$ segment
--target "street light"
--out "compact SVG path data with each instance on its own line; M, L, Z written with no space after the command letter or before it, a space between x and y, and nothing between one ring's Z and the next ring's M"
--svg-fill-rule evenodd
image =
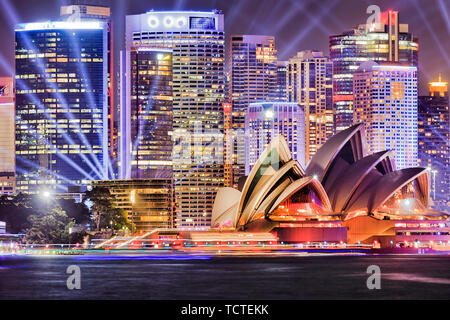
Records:
M49 208L49 203L51 199L51 195L50 191L46 190L44 190L40 192L41 197L45 203L46 209L47 211Z

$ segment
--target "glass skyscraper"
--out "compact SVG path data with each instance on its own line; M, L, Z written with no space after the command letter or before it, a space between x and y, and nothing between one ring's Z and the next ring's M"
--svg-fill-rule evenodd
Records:
M176 210L175 226L188 228L209 226L214 199L217 190L224 182L223 146L223 141L219 141L223 132L224 121L223 116L224 86L224 15L217 11L150 11L144 14L126 16L126 50L129 51L133 48L160 48L172 50L173 93L173 152L174 186Z
M353 113L355 124L364 122L365 126L369 154L387 150L393 150L397 170L417 166L418 158L418 134L417 111L417 68L392 64L379 64L369 61L360 66L354 74L353 80L354 96L354 104Z
M431 196L433 200L432 208L439 210L450 212L450 118L448 88L448 82L443 81L440 76L438 81L429 82L429 96L419 96L418 111L418 130L419 152L419 165L430 168L431 172Z
M16 45L15 50L16 80L16 146L17 192L39 192L45 189L64 193L68 186L88 185L90 180L108 178L108 127L107 28L103 22L75 22L59 21L54 22L21 24L16 30Z
M134 50L122 52L122 61L127 61L130 68L122 73L122 94L124 99L121 105L121 139L120 146L122 177L127 179L172 178L173 174L172 159L173 107L172 84L172 54L171 50L145 48L139 48Z
M287 61L277 61L277 78L274 96L273 97L274 100L279 101L287 101L286 85L287 75Z
M117 91L116 78L114 70L114 48L113 23L111 15L111 9L108 7L100 4L90 5L85 4L83 0L70 0L71 4L67 4L60 7L60 15L62 19L72 21L101 21L106 23L108 39L108 92L109 114L108 113L109 123L108 127L109 150L110 156L113 161L116 158L118 149L117 142L117 126L115 118L115 103L117 96ZM116 168L115 163L114 165L113 174L115 174Z
M367 61L406 63L408 65L418 67L418 39L409 30L408 24L399 24L399 15L397 11L382 12L380 22L369 25L364 24L338 35L333 35L329 37L330 58L333 63L333 98L335 118L335 131L338 132L352 125L353 121L353 74L362 62Z
M289 102L296 102L303 108L305 116L305 162L306 164L322 145L333 135L334 129L332 94L332 62L319 51L300 51L287 62L287 94Z
M230 46L230 100L232 104L232 126L236 135L233 150L233 162L232 179L226 179L233 181L233 186L237 187L239 178L245 175L245 150L241 147L242 143L246 111L250 103L275 99L277 84L277 52L275 48L275 38L272 36L256 35L232 35Z

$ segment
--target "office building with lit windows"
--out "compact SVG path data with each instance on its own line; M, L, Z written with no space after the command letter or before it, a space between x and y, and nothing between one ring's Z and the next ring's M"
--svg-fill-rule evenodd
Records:
M137 48L130 51L123 51L121 57L130 68L121 74L122 95L124 99L121 103L121 131L120 150L121 176L128 179L164 178L172 178L172 144L173 113L172 104L173 100L172 93L172 51L167 49Z
M7 77L2 77L0 80L0 154L0 194L15 194L15 125L14 100L13 78Z
M242 135L238 132L243 132L245 125L245 117L246 111L250 103L268 100L276 100L277 78L277 51L275 47L275 39L273 36L257 35L232 35L230 39L229 64L230 72L230 100L232 104L232 118L233 128L236 133L233 149L233 186L237 186L239 178L244 175L245 169L245 151L242 147Z
M334 129L334 124L332 94L332 62L320 52L307 50L299 52L287 62L287 96L289 102L296 102L301 106L304 111L305 117L305 162L306 164L322 145L333 135Z
M98 180L92 182L92 187L104 188L108 189L111 195L111 201L115 207L123 210L129 223L133 225L132 229L136 235L151 231L157 228L173 228L174 203L173 198L173 179L155 178L151 179Z
M418 135L417 112L417 67L388 64L380 64L370 61L362 64L354 74L353 80L354 98L354 106L353 111L355 123L365 123L368 147L371 154L385 150L393 151L396 165L398 169L402 169L417 166L418 160Z
M81 0L70 0L71 4L64 5L60 7L60 16L62 20L77 21L100 21L106 23L108 41L108 70L107 74L108 78L108 127L109 153L112 160L116 158L118 149L117 136L117 127L115 117L115 102L117 98L117 88L114 67L114 44L113 23L111 15L111 10L109 7L101 5L87 5ZM116 172L116 167L112 171Z
M431 172L431 191L432 207L439 210L450 212L450 126L450 118L448 88L448 82L444 81L439 77L438 81L429 82L429 96L419 96L418 109L418 146L419 162L420 166L430 168Z
M176 212L175 223L177 227L197 227L209 225L215 195L219 187L223 186L224 180L223 148L216 147L223 144L222 140L218 142L216 133L223 133L224 120L223 115L224 89L224 15L217 11L150 11L143 14L126 16L126 29L125 48L128 52L133 48L160 48L172 50L172 61L173 83L172 89L173 101L173 166Z
M399 13L396 11L381 12L380 18L380 22L368 25L362 24L352 29L339 34L330 36L329 41L330 58L333 63L333 98L335 117L335 131L338 132L352 125L353 121L353 74L364 61L389 62L404 63L410 66L418 67L418 39L409 29L408 24L401 24L399 20Z
M296 103L282 102L261 102L259 103L251 103L247 109L245 120L246 143L245 166L245 174L247 175L260 157L262 153L276 136L281 135L284 137L292 157L296 160L304 167L305 163L305 129L303 108Z
M277 78L274 96L273 95L273 100L280 101L287 101L286 85L287 77L287 61L277 61Z
M108 127L107 28L103 22L75 22L60 21L54 22L20 24L16 29L15 66L16 99L15 97L17 192L39 192L45 189L50 191L65 192L69 186L88 185L90 180L108 178Z

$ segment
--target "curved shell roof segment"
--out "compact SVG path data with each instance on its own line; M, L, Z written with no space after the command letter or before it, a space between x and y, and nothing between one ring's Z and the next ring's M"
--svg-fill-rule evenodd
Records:
M361 184L354 193L345 211L347 213L358 210L365 209L369 212L372 212L383 205L394 193L412 181L416 181L415 192L415 197L426 207L428 206L429 188L429 171L425 168L413 167L391 172L385 175L376 175L369 177L364 185Z
M274 138L260 157L250 172L242 190L243 198L242 196L238 209L240 213L246 205L249 199L258 184L261 185L272 176L275 172L277 170L290 160L293 159L288 146L283 136L279 135ZM300 175L304 176L303 169Z
M252 193L249 198L248 204L242 211L242 215L239 224L243 225L247 224L250 220L256 213L264 199L269 195L274 187L281 184L288 185L293 181L301 176L303 172L299 164L296 160L290 160L276 172L276 174L271 175L269 179L265 180L263 184L254 189L258 191Z
M328 178L328 174L333 171L333 167L340 159L351 164L364 157L366 148L365 132L363 124L357 124L340 132L332 137L317 151L308 164L305 171L305 175L310 176L316 176L325 187Z
M332 184L329 184L326 190L331 202L332 207L335 212L342 212L345 208L354 192L372 170L378 171L381 174L386 174L393 171L393 155L391 151L386 150L368 156L344 168L340 169L339 178L334 180Z
M217 192L213 207L211 221L211 226L222 225L227 222L230 221L233 226L235 226L237 222L237 207L239 203L241 196L241 192L233 188L226 187L222 188L219 188L218 192Z

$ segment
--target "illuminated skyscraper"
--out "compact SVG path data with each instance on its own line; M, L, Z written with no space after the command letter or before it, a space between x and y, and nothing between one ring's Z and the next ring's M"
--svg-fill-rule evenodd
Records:
M0 194L11 194L15 193L15 124L14 101L13 78L5 77L0 79Z
M311 51L302 51L288 61L287 66L287 94L289 102L296 102L303 108L305 116L305 163L307 163L316 152L333 134L334 130L332 92L332 62L319 51Z
M247 176L254 165L273 138L279 135L283 135L288 145L293 158L299 161L304 169L305 163L304 161L305 157L304 150L305 146L304 125L304 113L302 108L297 103L281 102L262 102L260 103L251 103L247 109L245 119L246 141L245 171Z
M277 64L277 78L274 96L273 99L277 101L287 101L286 83L287 77L287 61L278 61Z
M126 51L143 47L172 49L173 71L173 120L174 154L173 161L175 188L176 215L175 222L176 227L194 227L209 226L214 199L218 187L223 186L224 180L223 148L216 148L217 144L222 146L223 141L217 141L217 136L211 132L223 134L224 70L224 25L223 14L216 11L201 12L193 11L151 11L144 14L126 16Z
M392 64L378 64L371 61L362 64L354 74L353 80L354 96L354 123L365 123L369 153L374 153L390 149L394 152L396 167L400 169L417 166L418 157L417 96L417 68Z
M230 46L230 72L231 80L230 90L232 106L232 123L235 134L235 142L233 148L233 186L237 187L239 177L244 176L245 168L245 151L240 141L245 126L245 116L249 103L276 99L275 94L277 86L277 52L275 48L275 39L273 36L253 35L232 35Z
M19 25L16 31L15 63L16 67L16 144L17 190L25 192L38 192L43 189L56 189L60 192L66 191L68 186L89 184L89 179L108 179L108 89L107 72L108 68L107 31L106 25L101 22L49 22L45 23L32 23Z
M122 95L124 99L121 104L121 135L120 148L121 176L127 179L172 178L172 139L173 115L172 104L173 100L172 93L172 55L171 50L144 48L122 52L122 61L127 61L130 69L122 72Z
M113 23L111 17L111 9L107 6L96 4L88 5L84 3L93 1L75 0L70 0L71 4L64 5L60 7L60 15L62 19L74 22L79 21L101 21L105 23L107 28L108 44L108 92L109 114L108 113L109 123L108 127L109 131L108 135L109 143L109 149L110 157L114 159L117 154L117 130L115 122L115 107L114 103L117 89L115 85L114 66Z
M338 35L333 35L329 37L330 58L333 63L333 98L335 117L335 132L340 131L350 126L353 122L353 74L362 62L367 61L406 63L411 66L418 66L418 38L411 33L407 24L399 24L399 15L397 11L382 12L380 22L369 25L364 24Z
M429 96L420 96L418 107L418 121L419 161L420 166L431 168L431 196L433 200L433 207L438 210L450 212L450 118L448 88L448 82L442 81L440 76L438 81L429 82L429 87L430 91Z

